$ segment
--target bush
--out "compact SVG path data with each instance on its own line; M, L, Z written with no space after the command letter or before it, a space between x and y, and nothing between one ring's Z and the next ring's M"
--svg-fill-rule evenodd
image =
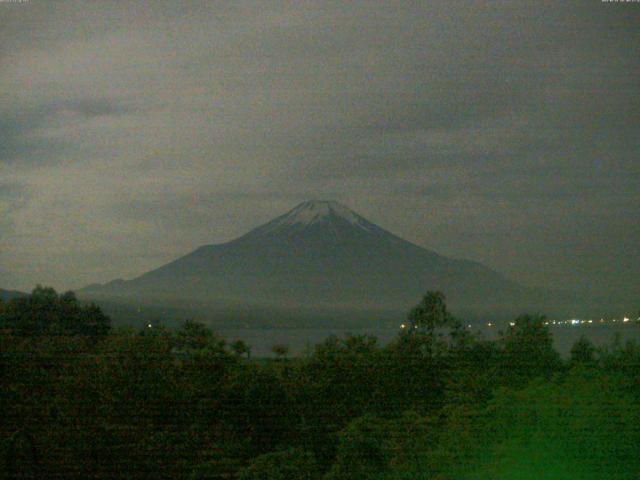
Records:
M238 475L238 480L297 480L306 479L311 480L319 477L318 474L319 468L311 454L300 449L290 449L285 451L270 453L257 457L251 465L241 470Z

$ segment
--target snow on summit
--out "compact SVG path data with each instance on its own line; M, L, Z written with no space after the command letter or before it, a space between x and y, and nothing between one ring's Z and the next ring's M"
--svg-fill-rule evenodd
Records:
M359 225L361 221L360 217L347 207L335 201L312 201L303 202L292 210L281 220L280 224L291 225L296 224L309 225L332 215L336 215L354 225Z
M383 230L369 222L346 206L335 201L319 200L309 200L298 205L293 209L268 223L249 232L244 238L266 235L288 234L294 232L298 233L312 226L321 225L326 226L326 230L330 232L332 236L339 236L338 229L347 225L354 231L366 232L370 234L381 234ZM337 226L341 223L342 227Z

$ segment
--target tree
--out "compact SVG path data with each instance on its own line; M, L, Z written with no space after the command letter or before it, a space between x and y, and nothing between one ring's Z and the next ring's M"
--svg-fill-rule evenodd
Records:
M231 350L237 355L235 356L241 357L245 355L250 359L251 352L251 348L243 341L238 339L230 344Z
M87 335L103 337L107 335L110 329L110 318L102 312L99 306L92 303L84 308L83 308L80 316L81 320L81 333Z
M218 392L220 396L216 415L227 425L227 438L236 443L233 449L235 455L246 458L270 452L281 446L285 439L289 438L294 427L295 419L290 399L280 376L279 369L268 363L263 365L252 362L238 362L225 376Z
M224 348L225 342L224 340L214 335L212 331L207 328L204 324L191 320L186 320L181 327L176 333L176 347L180 350L201 350L207 348L217 350Z
M249 467L242 469L237 476L238 480L261 480L265 479L274 480L291 480L312 479L319 478L319 469L314 458L311 454L300 449L291 449L258 456Z
M570 358L572 363L577 364L589 364L594 362L595 356L596 348L592 342L583 335L582 335L578 341L572 346L570 353L571 357Z
M447 310L444 293L437 291L428 291L423 297L419 304L414 307L408 314L409 326L409 333L415 333L416 330L425 329L428 335L433 335L436 328L453 325L453 317Z
M537 376L549 377L561 364L559 354L553 349L553 339L548 327L545 323L545 317L541 315L521 315L515 319L505 332L501 333L498 344L501 349L502 363L502 371L508 383L522 384Z
M110 329L110 319L96 304L81 305L74 293L70 291L60 295L52 288L48 287L37 286L29 296L10 300L6 306L0 311L0 325L16 334L29 336L48 335L82 335L100 337L106 336Z
M446 478L475 479L578 479L596 480L605 479L628 480L636 479L640 466L640 411L637 400L627 393L620 379L595 369L575 369L553 381L546 381L542 378L535 379L522 389L498 389L485 411L477 418L478 424L471 430L476 434L456 450L477 450L474 462L457 462L457 468Z
M391 428L390 423L373 415L366 415L353 421L344 429L340 432L336 462L329 472L326 478L332 480L350 480L373 478L383 473L388 468L393 452L393 445L389 435Z
M287 356L289 352L289 347L286 345L279 344L272 346L272 351L276 356L279 359L283 359Z

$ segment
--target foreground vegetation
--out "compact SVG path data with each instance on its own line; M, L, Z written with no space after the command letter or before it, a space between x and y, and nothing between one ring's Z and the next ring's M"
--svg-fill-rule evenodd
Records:
M407 330L385 348L370 336L331 337L303 358L288 358L285 347L275 347L276 359L251 359L249 348L241 342L228 344L199 323L187 322L179 329L150 328L113 330L98 307L80 305L72 294L57 295L52 289L37 288L30 297L0 304L0 444L1 478L234 478L243 479L637 479L640 474L640 346L630 343L597 350L584 338L575 344L570 359L562 360L553 349L551 335L541 316L521 316L493 342L472 337L448 313L442 295L431 292L409 313Z

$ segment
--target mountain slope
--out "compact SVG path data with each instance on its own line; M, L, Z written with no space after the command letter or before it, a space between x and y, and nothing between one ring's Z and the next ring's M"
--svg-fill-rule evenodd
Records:
M204 246L172 262L129 281L115 281L105 285L94 285L81 291L82 296L94 298L142 299L154 303L191 302L201 305L230 304L247 304L291 308L380 309L405 310L417 301L427 289L444 290L450 304L456 309L482 314L502 311L511 314L516 306L520 308L540 297L539 293L522 287L490 269L472 261L451 259L408 242L373 224L341 204L328 201L307 201L292 210L232 241L222 244Z
M27 294L22 292L10 290L6 290L0 289L0 300L4 302L5 302L14 298L17 298L27 296Z

